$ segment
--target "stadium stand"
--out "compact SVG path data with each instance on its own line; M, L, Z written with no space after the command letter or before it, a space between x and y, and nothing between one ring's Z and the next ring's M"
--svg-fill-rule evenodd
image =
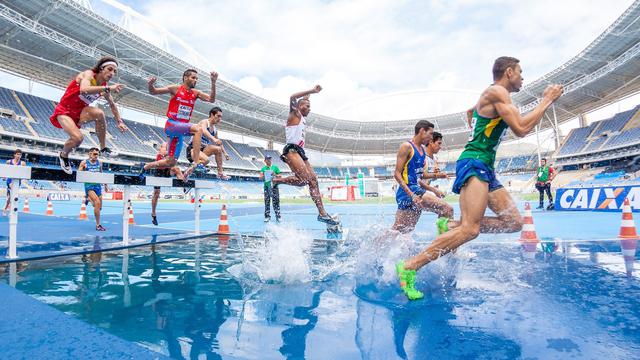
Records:
M24 111L21 107L16 100L12 91L8 89L0 87L0 107L9 110L13 111L15 115L25 117L27 116Z
M13 119L2 116L0 116L0 127L6 131L15 133L20 134L32 136L33 134L29 130L26 125L22 120L18 119Z

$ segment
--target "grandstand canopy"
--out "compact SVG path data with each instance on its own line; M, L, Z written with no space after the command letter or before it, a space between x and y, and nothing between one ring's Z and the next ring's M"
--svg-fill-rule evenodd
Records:
M99 57L111 54L120 60L119 82L126 84L128 88L116 99L120 104L138 110L160 115L165 113L167 97L148 95L146 81L151 76L156 76L160 85L179 82L183 71L194 66L160 49L98 15L72 0L51 1L47 0L4 0L0 6L0 68L59 87L65 87L74 74L92 66ZM580 53L566 63L524 87L513 99L525 112L534 107L545 86L550 83L563 83L567 92L556 104L557 121L560 123L634 93L640 91L640 20L640 0L633 3L615 22ZM413 126L418 119L398 119L372 124L313 114L308 117L307 147L316 150L352 154L386 154L395 152L399 144L412 134ZM225 121L221 128L246 135L280 142L284 141L284 124L289 107L259 97L226 82L218 81L217 104L225 110ZM435 123L437 129L445 134L445 142L448 149L460 148L466 143L468 131L464 112L426 118ZM201 102L196 106L195 120L206 116L208 105ZM208 76L202 74L199 87L205 89L210 86ZM542 129L552 127L551 117L542 122ZM209 73L206 69L198 69L203 74Z

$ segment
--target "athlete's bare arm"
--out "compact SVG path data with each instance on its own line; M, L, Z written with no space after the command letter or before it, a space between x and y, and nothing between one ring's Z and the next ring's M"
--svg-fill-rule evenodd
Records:
M211 140L214 144L219 145L220 140L219 140L210 133L208 129L209 121L208 119L204 119L199 122L199 124L201 127L203 131L203 138L205 137Z
M295 93L290 96L290 103L295 103L299 99L305 96L313 94L318 93L323 89L320 85L316 85L311 89Z
M79 83L80 87L80 92L88 94L95 94L103 92L107 87L111 91L116 93L122 90L125 86L122 84L113 84L108 86L98 85L92 85L90 80L94 79L94 74L90 69L79 74L76 79Z
M175 95L180 86L180 85L176 84L170 85L163 87L155 87L154 85L157 79L156 77L150 77L148 80L148 90L150 94L155 95L168 94Z
M197 91L197 97L202 100L208 102L212 103L215 102L216 94L216 84L218 77L218 73L214 71L213 70L210 74L211 86L211 90L209 94L207 94L201 91Z
M478 104L478 113L482 116L486 116L491 118L499 116L507 123L516 136L521 137L525 136L538 124L547 108L561 96L563 89L561 85L550 85L544 90L542 99L539 105L530 112L523 116L519 112L518 108L513 104L506 88L498 85L491 85L482 95Z
M110 93L111 92L106 92L104 96L108 103L115 119L118 127L121 132L125 132L128 129L124 122L121 118L117 107Z

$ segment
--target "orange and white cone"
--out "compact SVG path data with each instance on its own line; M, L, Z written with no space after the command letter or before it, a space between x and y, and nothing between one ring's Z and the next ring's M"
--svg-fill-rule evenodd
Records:
M537 245L540 241L537 235L533 221L530 204L527 202L525 205L523 221L523 227L521 233L520 241L523 246L525 253L525 257L530 258L536 257L535 256Z
M29 199L27 198L25 198L23 209L23 213L29 213L30 211L29 203Z
M229 234L230 230L228 222L227 211L226 206L224 203L221 210L219 224L217 233L220 234Z
M128 205L129 210L129 214L128 223L130 225L135 225L135 221L134 218L132 204L130 200L129 202L129 207Z
M87 215L86 210L85 198L83 198L81 202L81 206L79 216L79 220L86 220L88 219Z
M621 245L622 252L625 263L626 270L628 275L631 275L633 271L633 266L635 259L638 237L637 232L633 218L631 206L628 198L625 198L622 209L622 219L619 236Z
M53 210L53 206L51 201L48 201L46 212L46 216L52 216L54 215Z

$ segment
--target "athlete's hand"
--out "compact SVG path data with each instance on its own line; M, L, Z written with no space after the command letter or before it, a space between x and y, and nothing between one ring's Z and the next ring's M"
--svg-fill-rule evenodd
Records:
M445 196L445 194L441 191L436 189L436 191L434 193L437 197L442 198L446 197Z
M421 205L422 197L416 194L415 193L412 197L412 200L413 204L417 205Z
M438 172L436 175L437 178L447 178L447 174L443 172Z
M563 86L558 84L553 84L548 86L547 87L543 93L543 98L547 99L552 102L556 101L562 94L563 92Z
M215 139L215 144L219 146L222 145L222 141L219 139Z
M319 93L322 89L323 88L319 85L315 85L313 89L314 94L315 93Z
M113 84L108 87L111 93L112 92L117 93L121 91L125 86L124 84Z
M148 84L149 86L153 86L155 83L157 79L158 78L151 76L148 80Z
M230 156L226 153L225 152L225 157L226 161L229 161L230 160Z
M214 83L217 81L219 74L215 71L211 71L210 76L211 82Z
M124 122L119 122L117 126L119 130L123 133L128 130L128 128L125 124Z

